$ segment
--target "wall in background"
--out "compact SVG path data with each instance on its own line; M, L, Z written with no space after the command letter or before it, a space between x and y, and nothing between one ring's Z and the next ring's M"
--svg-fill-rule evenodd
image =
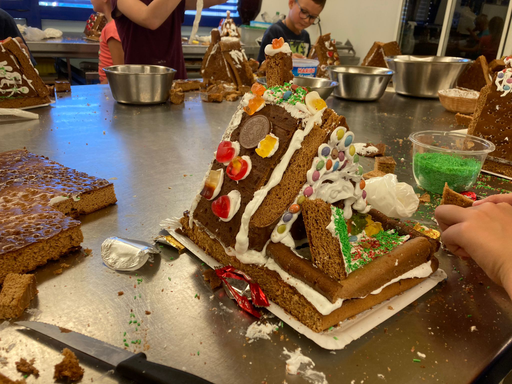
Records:
M401 10L402 0L360 0L356 1L350 0L327 0L326 6L321 14L321 25L323 34L331 32L331 37L344 43L348 38L353 45L357 55L362 59L375 41L389 41L396 40L396 30ZM272 15L278 12L288 14L288 0L263 0L262 10ZM316 41L319 31L317 26L308 27L312 42ZM260 15L257 20L262 20Z

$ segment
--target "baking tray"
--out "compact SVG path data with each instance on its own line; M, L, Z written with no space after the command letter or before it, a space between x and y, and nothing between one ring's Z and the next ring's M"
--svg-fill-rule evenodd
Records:
M337 327L318 333L314 332L287 313L279 306L271 301L266 309L279 318L285 323L323 348L330 350L339 350L344 348L351 342L359 338L419 298L434 287L441 281L448 279L446 274L443 270L439 269L421 283L403 293L381 303L343 322ZM208 255L187 237L175 232L181 225L178 218L162 220L160 226L164 229L196 256L213 269L224 266ZM158 241L165 242L165 237L160 237Z

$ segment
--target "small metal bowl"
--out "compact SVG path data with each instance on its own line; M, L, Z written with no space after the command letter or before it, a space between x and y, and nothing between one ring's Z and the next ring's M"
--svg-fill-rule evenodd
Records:
M294 77L293 84L294 84L308 88L309 91L317 91L322 99L327 99L333 91L338 85L338 83L328 79L312 77ZM261 77L257 79L257 82L267 87L266 77Z
M337 81L332 81L328 79L315 77L294 77L293 83L299 86L305 87L309 90L318 92L321 98L325 100L330 96L333 91L338 85Z
M439 90L453 88L454 83L462 72L472 60L456 57L419 56L403 55L385 57L390 69L394 70L393 83L396 92L403 95L427 98L437 98Z
M153 65L117 65L104 68L114 99L119 103L134 104L157 104L166 102L169 98L169 94L176 71L169 67Z
M333 95L344 99L360 101L371 101L378 100L384 93L387 86L393 75L393 71L385 68L360 66L329 66L327 69L332 80L336 81L340 84L334 90Z

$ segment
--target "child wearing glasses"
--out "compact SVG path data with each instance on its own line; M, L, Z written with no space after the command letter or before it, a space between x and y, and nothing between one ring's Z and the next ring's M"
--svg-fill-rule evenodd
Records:
M267 44L271 44L273 39L282 37L289 45L295 58L302 58L308 55L311 44L309 34L305 29L312 25L317 25L320 21L319 15L325 6L326 0L288 0L289 11L285 20L281 20L269 27L263 36L258 57L260 63L265 60L265 55L264 50Z

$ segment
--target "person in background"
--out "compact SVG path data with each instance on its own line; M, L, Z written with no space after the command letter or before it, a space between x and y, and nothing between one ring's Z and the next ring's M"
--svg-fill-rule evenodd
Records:
M160 65L170 67L176 70L175 78L180 79L186 78L186 73L181 40L181 26L184 20L185 9L196 9L196 0L111 0L112 8L112 16L115 21L121 40L124 52L124 63L129 64L137 64ZM228 0L204 0L204 8L224 3Z
M21 33L20 32L14 19L12 16L2 9L0 9L0 40L4 40L9 37L17 40L23 50L24 49L28 55L29 54L31 61L34 66L37 64L30 51Z
M490 196L482 200L476 201L472 207L464 208L453 205L439 205L435 211L435 217L442 231L442 240L445 246L454 254L462 258L472 258L494 282L504 287L512 300L512 255L510 251L512 247L512 194Z
M498 57L497 56L502 33L504 26L504 19L498 16L494 16L489 22L489 35L481 37L479 46L481 54L485 56L488 62L490 62Z
M470 40L468 43L469 46L479 45L480 40L484 36L489 35L489 31L488 27L489 21L486 14L480 14L475 18L474 22L475 26L473 29L467 28L470 35Z
M281 20L269 27L263 36L257 60L261 63L265 60L265 55L264 50L267 45L272 43L273 39L282 37L290 46L294 58L303 58L308 55L311 44L309 34L305 29L312 25L317 25L320 21L319 16L325 6L326 0L288 0L289 11L287 16L284 21Z
M95 12L99 12L104 14L107 20L107 23L101 32L100 38L99 61L98 67L100 83L103 84L107 84L108 82L103 68L114 65L119 65L124 64L124 54L120 38L114 21L111 15L112 10L110 0L91 0L91 3Z

